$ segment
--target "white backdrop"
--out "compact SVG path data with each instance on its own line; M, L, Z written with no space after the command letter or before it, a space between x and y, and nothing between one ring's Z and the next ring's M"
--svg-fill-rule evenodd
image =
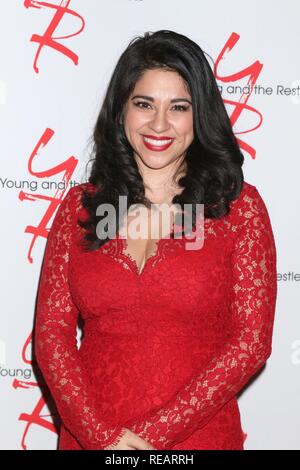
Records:
M300 322L299 183L300 169L298 143L300 112L299 24L300 4L297 0L254 0L250 3L233 0L222 1L176 0L51 0L44 2L30 0L0 0L0 126L1 276L0 384L1 396L0 449L56 449L57 437L49 410L45 405L31 363L31 341L37 287L46 235L54 216L51 198L66 190L66 180L72 185L86 181L85 165L89 158L91 133L108 81L120 55L133 37L148 30L169 29L185 34L198 43L215 60L215 74L245 157L244 172L246 181L256 186L266 203L272 223L278 254L278 292L273 339L273 352L262 372L239 398L243 429L246 434L245 449L300 449L299 421L300 415Z

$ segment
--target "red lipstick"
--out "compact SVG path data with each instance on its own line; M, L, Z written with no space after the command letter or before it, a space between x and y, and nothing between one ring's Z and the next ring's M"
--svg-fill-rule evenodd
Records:
M147 135L143 135L143 137L145 137L155 140L166 140L173 139L172 137L168 136L161 136L157 137L159 136Z
M174 138L166 136L160 136L160 137L149 135L143 135L143 141L146 148L152 151L164 151L169 148L172 144L174 140ZM161 145L155 144L150 141L158 141L162 142ZM163 141L168 141L164 143Z

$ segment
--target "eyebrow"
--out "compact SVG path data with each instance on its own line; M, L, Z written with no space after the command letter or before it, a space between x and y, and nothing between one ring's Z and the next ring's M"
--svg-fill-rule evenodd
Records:
M154 102L154 98L149 96L143 95L135 95L135 96L130 99L132 100L138 98L140 98L148 100L152 102ZM189 99L185 98L175 98L177 99L173 99L169 102L173 103L180 102L187 102L191 104L192 106L192 102Z

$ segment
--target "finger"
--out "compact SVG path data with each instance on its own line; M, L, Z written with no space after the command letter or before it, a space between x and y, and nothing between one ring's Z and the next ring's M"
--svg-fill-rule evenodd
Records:
M135 434L132 440L131 438L129 443L128 441L128 445L130 445L136 448L136 450L154 450L151 444L139 436Z
M131 441L130 444L132 446L138 450L146 450L148 448L148 444L141 438L139 436L135 435L133 439L129 440Z
M155 450L155 449L152 445L152 444L147 441L144 440L144 442L146 445L146 450Z

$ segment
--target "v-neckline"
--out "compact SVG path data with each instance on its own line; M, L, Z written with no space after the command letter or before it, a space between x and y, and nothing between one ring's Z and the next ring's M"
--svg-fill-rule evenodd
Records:
M178 246L178 242L183 240L184 236L172 239L171 234L175 232L175 227L179 226L175 223L174 223L170 232L165 236L157 240L155 244L156 249L145 261L143 268L140 270L135 259L129 253L125 253L127 246L127 239L118 233L101 247L101 253L109 256L116 262L121 265L123 269L131 272L139 279L144 276L150 267L156 265L162 258L166 248L169 246L167 242L172 242L172 247ZM174 241L176 245L173 245Z
M163 242L163 240L167 240L171 238L169 233L168 235L157 240L154 245L154 249L152 252L152 254L145 259L142 269L140 269L136 260L129 252L125 252L128 247L127 239L125 238L119 238L120 241L121 239L122 247L122 254L126 259L126 261L130 263L134 271L138 277L142 276L149 263L154 262L154 260L158 258L160 254L160 247Z
M155 244L157 249L146 260L142 269L140 271L135 259L129 253L125 253L127 246L127 238L119 233L121 232L117 232L114 237L109 240L103 245L101 246L100 253L107 255L111 258L125 270L132 273L139 280L151 269L154 267L164 259L165 259L167 254L175 254L177 257L177 252L181 253L186 241L190 241L186 237L184 232L182 232L182 226L178 224L174 221L171 227L171 231L166 235L157 240ZM176 233L182 234L178 237L172 238L171 234Z
M176 224L173 224L170 232L165 236L160 238L155 242L154 247L155 247L151 255L147 257L141 270L136 260L129 252L125 252L128 247L128 242L126 238L117 235L117 240L119 240L121 244L121 252L119 253L131 267L133 272L139 277L143 275L149 264L153 264L154 261L160 257L160 248L164 241L172 239L171 235L174 231Z

